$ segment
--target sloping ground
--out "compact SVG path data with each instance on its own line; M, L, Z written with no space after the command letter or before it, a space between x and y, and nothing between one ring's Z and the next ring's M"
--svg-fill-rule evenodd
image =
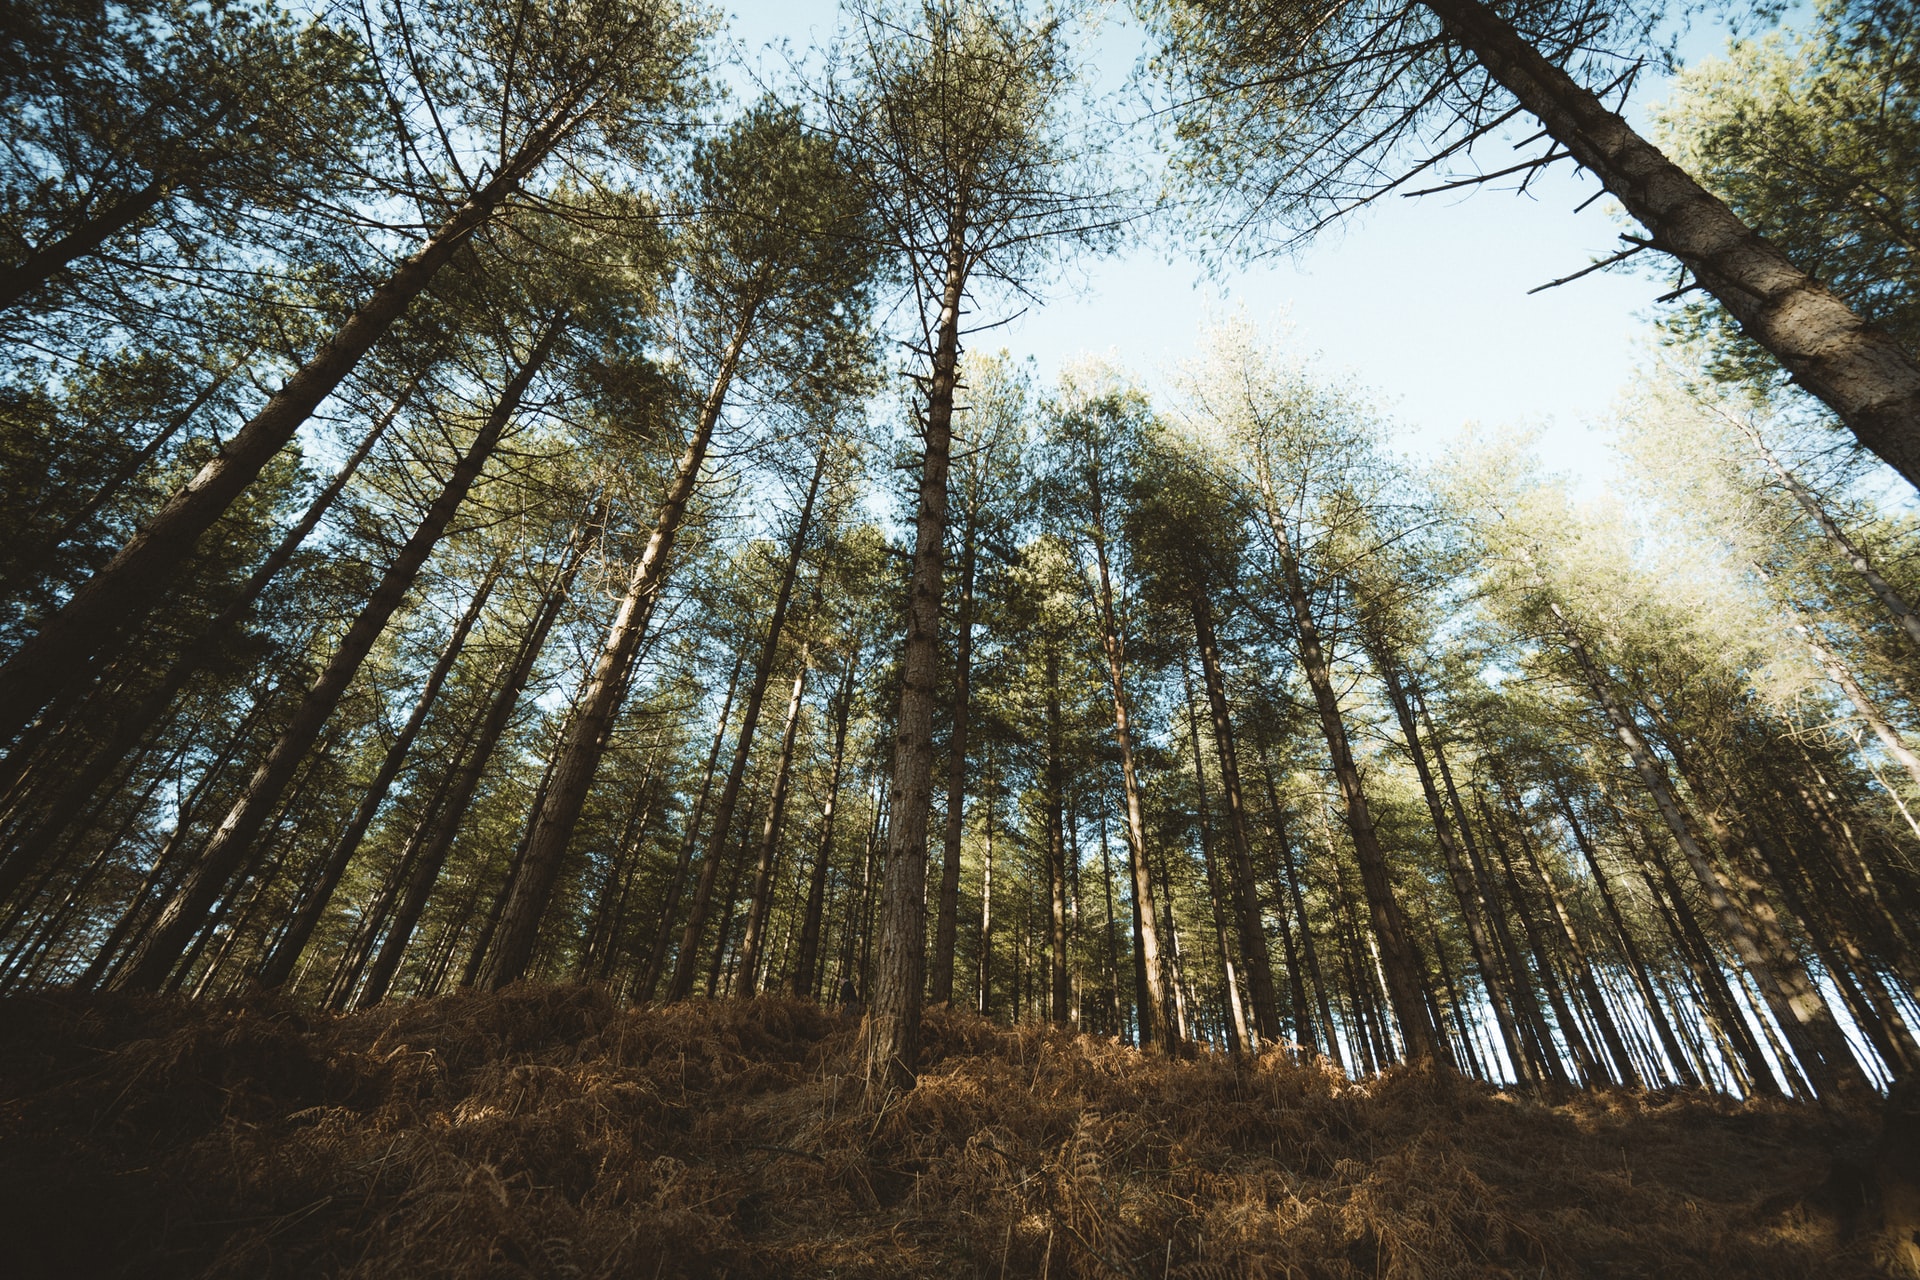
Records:
M1871 1163L1872 1123L1779 1104L1737 1104L1700 1095L1586 1094L1551 1106L1448 1077L1403 1071L1362 1085L1278 1060L1164 1062L1100 1041L932 1011L921 1085L881 1118L860 1114L848 1070L856 1026L807 1004L772 998L626 1011L591 989L523 987L496 996L456 995L332 1020L269 1002L218 1008L168 1000L52 995L0 1001L0 1270L14 1276L698 1277L955 1276L1322 1277L1326 1276L1873 1276L1879 1211L1836 1153Z

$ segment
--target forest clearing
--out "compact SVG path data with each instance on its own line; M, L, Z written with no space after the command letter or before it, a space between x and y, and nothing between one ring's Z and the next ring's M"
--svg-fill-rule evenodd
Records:
M1920 15L1913 0L1679 7L1638 0L857 0L731 15L692 0L0 0L0 1217L0 1270L52 1276L1920 1276L1920 236ZM1152 281L1155 259L1242 284L1340 240L1414 275L1455 247L1367 241L1385 210L1502 197L1545 226L1601 204L1602 240L1528 293L1456 289L1432 342L1542 400L1431 430L1314 346L1313 323L1380 329L1366 362L1417 363L1388 329L1398 291L1344 290L1331 317L1135 305L1124 346L1056 352L1018 324L1109 268ZM1599 282L1641 281L1648 307L1609 320L1632 365L1611 402L1551 400L1605 354L1570 320L1548 370L1523 369L1516 330L1600 308Z

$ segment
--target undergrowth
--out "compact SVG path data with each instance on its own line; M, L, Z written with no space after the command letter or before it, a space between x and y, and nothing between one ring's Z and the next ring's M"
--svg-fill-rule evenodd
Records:
M1551 1101L1516 1097L1445 1073L1399 1070L1359 1084L1272 1053L1250 1063L1212 1055L1176 1062L1039 1027L1008 1030L945 1008L928 1012L919 1086L877 1118L858 1108L854 1020L779 997L622 1009L595 989L524 986L493 995L461 994L332 1019L269 1000L214 1006L167 999L49 994L0 1001L0 1248L11 1276L278 1277L1064 1277L1871 1276L1874 1239L1832 1171L1837 1154L1871 1145L1869 1120L1779 1103L1740 1103L1699 1093L1602 1091Z

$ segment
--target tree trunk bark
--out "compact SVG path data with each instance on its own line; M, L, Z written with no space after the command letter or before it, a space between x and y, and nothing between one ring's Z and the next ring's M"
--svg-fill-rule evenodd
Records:
M1876 569L1869 558L1829 514L1824 504L1769 448L1752 424L1736 416L1735 423L1790 494L1833 544L1915 645L1920 645L1920 617L1899 592Z
M12 739L35 713L86 672L120 632L137 624L163 592L201 538L412 303L461 246L487 223L574 124L572 98L546 118L495 175L461 204L417 253L403 260L353 314L159 511L0 667L0 741Z
M1141 789L1135 764L1125 681L1125 650L1115 614L1104 529L1104 506L1097 476L1090 478L1092 544L1096 560L1102 646L1104 650L1120 758L1135 906L1136 972L1143 985L1139 993L1139 1017L1142 1048L1154 1046L1173 1056L1181 1050L1181 1030L1165 980L1158 916L1146 838Z
M204 850L193 874L162 910L146 940L115 984L126 990L157 990L202 917L250 851L270 809L284 790L370 650L401 603L506 432L528 387L553 351L567 326L563 313L551 318L432 504L385 573L243 793Z
M1916 486L1920 479L1920 366L1888 333L1864 321L1824 285L1800 269L1566 73L1539 53L1518 31L1479 0L1421 0L1514 98L1651 233L1653 246L1679 259L1755 341L1773 353L1799 384L1830 407L1864 445Z
M1047 825L1047 859L1049 890L1049 939L1051 1019L1056 1026L1065 1027L1071 1023L1071 991L1068 969L1067 847L1064 817L1064 769L1059 680L1059 656L1057 646L1049 644L1045 659L1045 713L1047 718L1043 793Z
M1190 669L1183 663L1182 673L1188 713L1190 747L1195 774L1197 824L1213 922L1217 957L1221 966L1226 1017L1225 1028L1229 1053L1237 1054L1250 1050L1255 1052L1278 1040L1277 1032L1258 1028L1260 1040L1257 1045L1250 1034L1239 989L1238 977L1222 911L1224 897L1215 855L1210 816L1210 798L1207 790Z
M107 241L159 206L171 193L174 185L166 175L156 175L140 190L127 193L78 227L48 244L30 251L20 263L0 269L0 312L13 308L74 260L93 254Z
M1371 925L1382 952L1390 1002L1411 1059L1445 1058L1444 1049L1426 1006L1421 962L1393 888L1384 852L1380 846L1333 685L1331 671L1295 553L1280 520L1270 510L1269 523L1274 534L1296 631L1303 669L1312 690L1336 778L1340 786L1368 904Z
M1782 1026L1803 1031L1811 1061L1802 1064L1816 1093L1830 1101L1836 1092L1866 1084L1823 1000L1802 973L1789 991L1774 971L1753 929L1728 895L1713 864L1696 841L1660 764L1592 659L1578 633L1556 602L1549 606L1561 628L1563 638L1651 796L1760 993Z
M959 605L956 619L955 682L949 752L943 856L934 949L931 965L928 1000L936 1004L950 1002L952 995L960 871L960 854L963 835L969 713L974 594L976 567L976 513L968 509L962 543Z
M592 518L578 526L545 592L530 629L524 634L488 703L482 718L415 862L386 937L370 969L358 1001L363 1008L384 997L447 860L473 798L523 694L550 633L571 594L573 584L591 543ZM476 954L483 954L493 932L492 923L485 929ZM543 779L541 796L548 780Z
M632 668L671 567L673 549L686 515L714 432L759 308L756 300L746 306L731 337L666 492L652 535L635 567L575 711L567 742L534 822L525 857L511 885L481 984L494 991L524 976L533 954L539 926L559 877L566 851L607 745Z
M915 521L915 537L901 668L901 695L897 720L877 957L865 1030L865 1104L874 1112L914 1083L922 1009L925 962L925 881L933 754L932 727L939 668L939 622L943 591L953 406L960 347L960 313L970 259L966 244L967 212L963 205L950 220L939 316L928 384L923 457Z

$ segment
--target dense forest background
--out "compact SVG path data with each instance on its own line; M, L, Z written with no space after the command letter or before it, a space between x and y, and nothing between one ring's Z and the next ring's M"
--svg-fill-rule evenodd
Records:
M308 5L9 3L0 48L0 345L0 984L225 996L270 989L334 1011L518 981L601 984L620 1002L788 994L863 1006L871 1089L910 1086L925 1003L1160 1046L1321 1056L1352 1077L1428 1058L1492 1082L1698 1086L1732 1096L1863 1097L1920 1068L1920 614L1912 481L1919 475L1920 19L1906 0L1827 0L1685 72L1645 138L1609 109L1655 49L1658 15L1596 1L1144 5L1141 83L1165 165L1144 175L1109 164L1122 122L1083 94L1080 38L1100 7L959 0L847 8L838 38L758 97L717 91L718 14L670 0L402 0ZM1595 500L1540 464L1526 432L1476 429L1430 466L1397 456L1384 412L1281 335L1228 319L1174 377L1091 360L1046 383L990 327L1072 262L1154 234L1211 237L1222 263L1285 250L1380 197L1525 176L1571 156L1620 203L1624 249L1598 266L1673 279L1643 373L1612 412L1626 486ZM1517 118L1544 126L1520 166L1474 147Z

